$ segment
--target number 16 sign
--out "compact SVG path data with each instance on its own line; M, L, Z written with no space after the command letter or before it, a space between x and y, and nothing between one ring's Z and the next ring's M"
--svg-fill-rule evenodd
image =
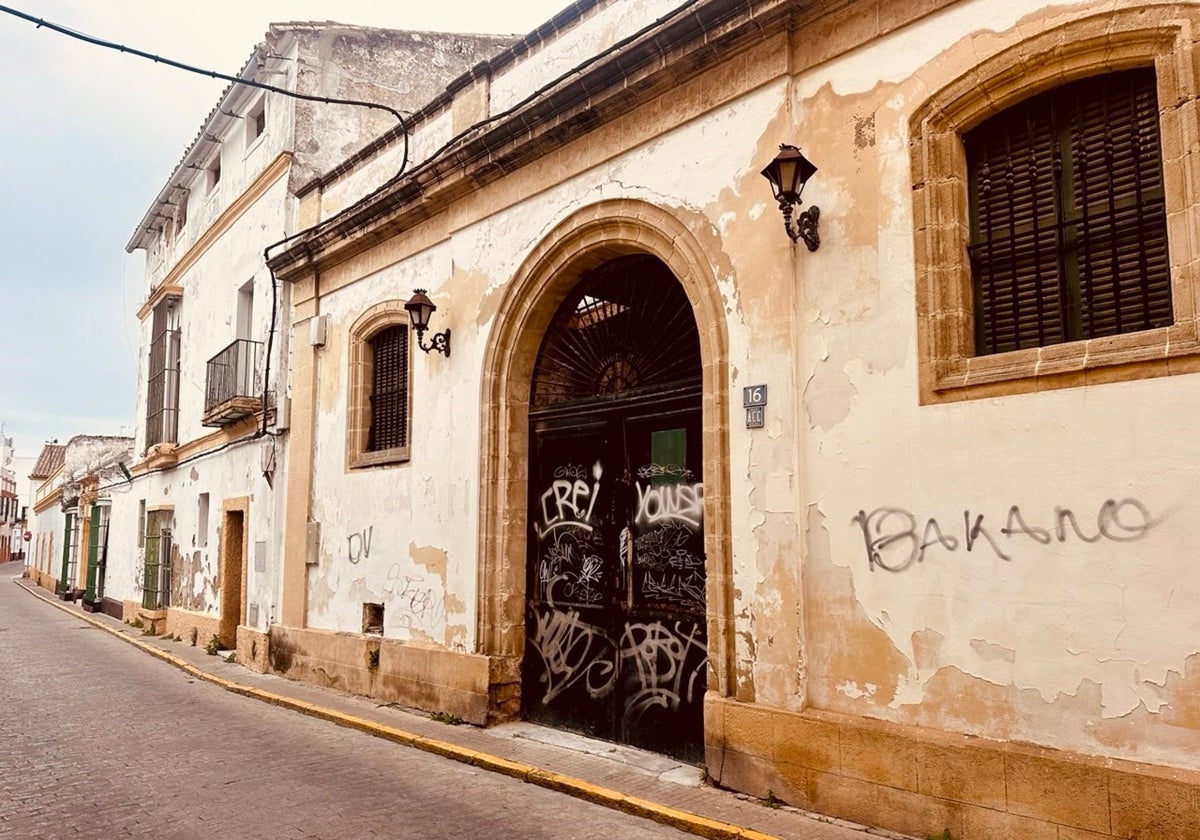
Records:
M767 404L768 386L764 384L743 387L743 401L746 412L746 428L762 428L765 423L765 408Z

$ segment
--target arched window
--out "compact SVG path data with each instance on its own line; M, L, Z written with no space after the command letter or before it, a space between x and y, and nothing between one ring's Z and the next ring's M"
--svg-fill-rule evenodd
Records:
M1130 8L1082 18L1036 34L983 61L933 94L911 118L918 351L921 403L933 403L1156 376L1192 369L1200 356L1200 333L1195 304L1200 284L1200 256L1189 235L1200 200L1200 169L1191 149L1199 116L1200 79L1191 71L1198 53L1187 21Z
M409 434L411 413L408 318L403 301L386 301L374 306L361 316L351 329L347 437L347 464L351 469L405 461L409 458Z

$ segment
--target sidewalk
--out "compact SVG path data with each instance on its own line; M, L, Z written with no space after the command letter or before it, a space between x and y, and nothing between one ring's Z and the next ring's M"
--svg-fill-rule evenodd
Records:
M745 838L749 840L865 840L875 837L902 838L898 835L783 807L770 807L765 802L702 784L699 769L667 757L522 722L483 728L437 722L425 715L331 689L254 672L186 643L150 636L107 615L85 613L78 604L63 602L18 576L14 582L47 604L108 632L196 677L240 694L413 747L666 824L706 838Z

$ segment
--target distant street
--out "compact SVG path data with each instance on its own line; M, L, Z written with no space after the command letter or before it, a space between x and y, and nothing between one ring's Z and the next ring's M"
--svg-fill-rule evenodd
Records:
M427 840L458 838L683 838L691 836L549 791L235 695L203 683L30 596L10 581L22 571L17 563L0 566L0 836L20 840L40 838L296 838L421 838Z

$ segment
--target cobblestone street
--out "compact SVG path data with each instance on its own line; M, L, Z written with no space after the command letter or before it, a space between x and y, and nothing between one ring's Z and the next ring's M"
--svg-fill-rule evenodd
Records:
M682 838L688 835L579 800L240 697L201 682L27 595L11 582L20 565L0 566L0 697L5 713L0 736L0 837L20 839L78 837L199 838L458 838L478 836L529 838Z

